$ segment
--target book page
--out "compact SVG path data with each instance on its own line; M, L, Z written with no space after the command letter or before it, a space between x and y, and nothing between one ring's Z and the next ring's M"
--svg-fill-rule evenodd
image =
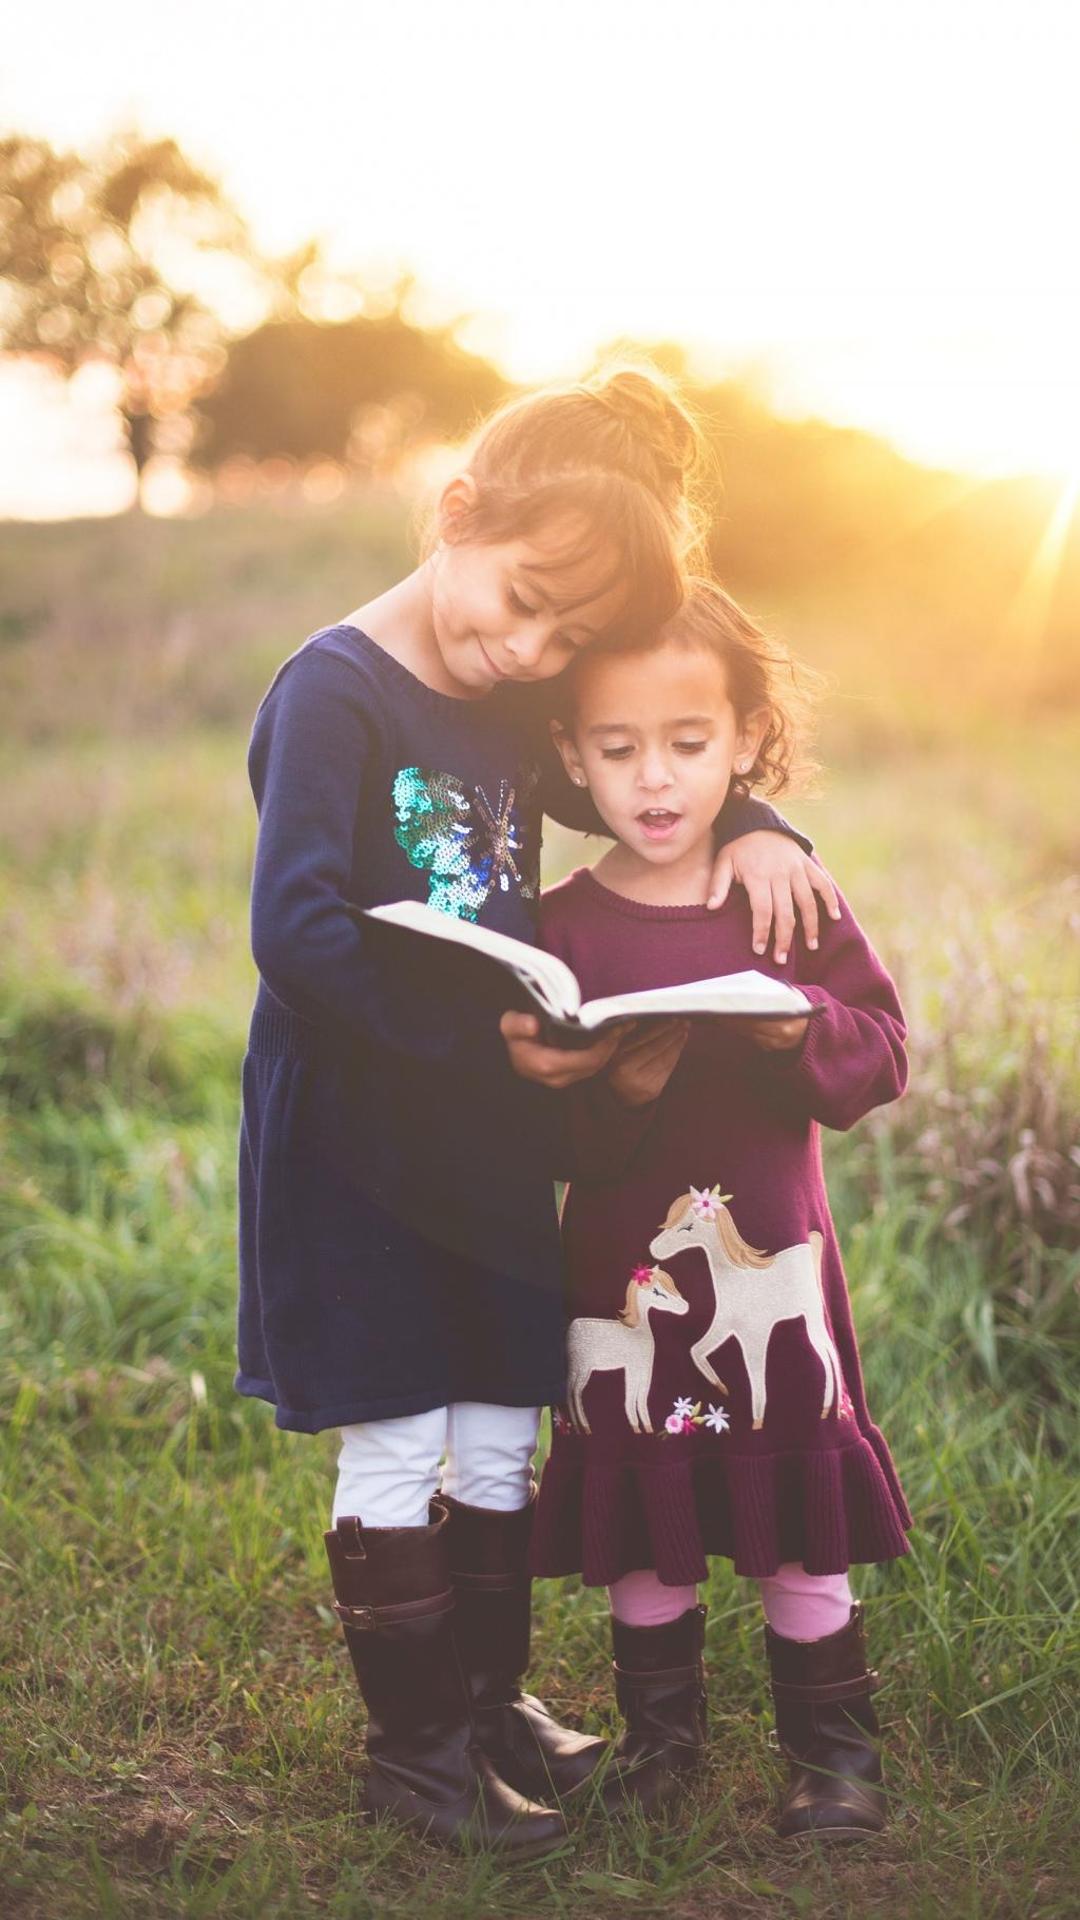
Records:
M674 1017L680 1013L706 1013L788 1018L813 1012L813 1004L796 988L752 969L737 974L601 998L586 1003L580 1010L581 1025L589 1030L619 1016L632 1017L657 1016Z

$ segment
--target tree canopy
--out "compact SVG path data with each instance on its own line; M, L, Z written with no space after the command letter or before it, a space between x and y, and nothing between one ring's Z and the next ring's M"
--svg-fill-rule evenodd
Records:
M362 468L392 461L411 440L458 437L507 391L505 380L490 363L461 349L450 329L421 329L396 308L389 313L323 325L299 316L271 321L234 343L220 381L198 404L199 432L193 457L211 467L237 452L257 459L278 454L299 459L321 456Z
M193 397L218 377L225 360L225 329L217 312L190 283L191 272L213 254L219 263L258 271L246 227L214 178L195 165L172 140L147 141L136 135L117 135L92 156L56 151L43 140L16 134L0 140L0 348L10 353L34 355L68 377L92 360L107 362L118 372L118 405L138 475L155 449L183 449L183 423Z
M337 459L362 470L393 461L414 440L458 436L507 390L493 365L461 348L453 325L426 329L406 317L403 286L391 306L366 311L365 291L352 277L329 274L313 241L282 260L260 259L245 223L214 178L190 160L174 141L119 134L92 156L56 151L44 140L14 134L0 141L0 351L34 356L67 378L95 359L117 369L117 405L138 477L154 452L178 454L208 468L235 456ZM238 336L200 286L208 259L257 298L257 325ZM351 316L331 321L323 316L336 309Z

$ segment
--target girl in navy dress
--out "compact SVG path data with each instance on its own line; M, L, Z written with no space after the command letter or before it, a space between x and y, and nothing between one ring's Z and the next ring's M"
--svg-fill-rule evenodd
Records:
M440 499L436 543L411 575L306 642L281 668L257 714L248 762L259 815L251 933L260 978L246 1057L240 1163L239 1391L274 1403L278 1425L298 1431L343 1430L328 1550L339 1615L368 1712L366 1802L446 1841L493 1842L525 1854L559 1843L565 1821L536 1801L581 1785L598 1763L602 1744L562 1728L521 1687L530 1633L526 1558L535 1491L530 1472L541 1403L563 1396L560 1252L551 1178L564 1166L563 1137L601 1131L611 1151L624 1150L642 1120L605 1078L618 1038L573 1055L539 1045L535 1020L507 1012L500 1030L458 1004L432 1004L375 960L348 909L409 897L521 938L534 940L542 809L576 825L600 824L566 780L535 705L536 688L594 642L652 631L679 604L693 527L686 492L695 431L673 393L651 377L625 369L590 384L525 396L494 416ZM737 877L755 899L762 942L777 895L777 941L789 941L792 897L813 924L815 886L832 911L831 887L771 809L736 796L716 820L718 895ZM620 1070L632 1088L642 1059L641 1036Z
M847 1566L904 1554L909 1515L885 1441L867 1408L840 1253L823 1183L819 1126L845 1129L905 1087L904 1021L893 984L845 904L819 941L799 936L786 962L754 960L751 914L741 890L710 915L713 815L729 793L785 786L794 748L788 661L718 588L703 583L649 648L616 653L600 644L567 675L559 744L573 778L587 786L617 843L598 861L543 896L541 939L573 967L587 998L758 968L798 985L815 1009L810 1017L693 1023L656 1060L632 1099L659 1092L646 1135L610 1180L571 1183L563 1218L569 1302L568 1383L539 1497L531 1564L541 1574L576 1572L611 1591L617 1696L627 1719L608 1800L628 1793L650 1808L673 1796L704 1757L703 1614L695 1589L714 1553L760 1583L780 1740L792 1763L778 1831L857 1840L883 1826L884 1806L860 1610L853 1605Z

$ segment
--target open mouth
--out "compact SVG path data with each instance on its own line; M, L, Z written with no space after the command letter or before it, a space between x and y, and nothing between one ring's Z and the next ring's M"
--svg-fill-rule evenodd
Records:
M651 808L645 810L637 816L638 824L646 835L652 839L663 839L673 833L680 823L682 816L672 810L660 808Z

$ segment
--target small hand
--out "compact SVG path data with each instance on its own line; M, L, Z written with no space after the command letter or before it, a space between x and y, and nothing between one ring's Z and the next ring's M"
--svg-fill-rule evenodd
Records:
M529 1013L505 1012L500 1020L500 1027L513 1067L521 1076L556 1090L566 1088L603 1070L609 1063L633 1022L609 1029L588 1049L574 1050L544 1045L536 1038L540 1030L539 1018Z
M689 1034L689 1023L684 1020L649 1021L641 1030L623 1041L607 1071L608 1081L624 1105L634 1107L648 1104L660 1095L680 1057Z
M797 1016L789 1019L756 1020L751 1017L742 1018L731 1023L763 1050L770 1051L794 1050L801 1045L809 1024L809 1016Z
M771 928L775 929L775 959L779 965L786 961L794 932L796 906L801 916L806 944L811 951L818 946L818 907L814 892L820 893L831 918L840 919L840 908L831 877L788 836L773 830L757 830L729 842L719 853L714 864L707 904L711 909L722 905L734 880L746 888L753 915L753 944L755 953L765 953Z

